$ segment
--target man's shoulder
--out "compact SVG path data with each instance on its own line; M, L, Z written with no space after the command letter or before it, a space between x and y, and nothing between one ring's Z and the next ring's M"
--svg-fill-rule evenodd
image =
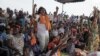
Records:
M14 38L14 36L9 34L7 35L7 39L11 39L10 40Z

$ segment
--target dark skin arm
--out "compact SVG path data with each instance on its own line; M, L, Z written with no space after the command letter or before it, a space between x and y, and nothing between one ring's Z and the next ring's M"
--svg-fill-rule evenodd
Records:
M32 17L35 17L35 10L37 5L35 3L33 6L33 10Z
M56 6L56 11L54 13L54 17L56 17L58 13L59 8L57 7Z
M67 41L69 39L68 36L65 35L68 33L64 33L66 34L63 36L63 39L61 39L58 45L53 49L52 50L50 54L50 56L52 56L59 48L60 50L66 47Z

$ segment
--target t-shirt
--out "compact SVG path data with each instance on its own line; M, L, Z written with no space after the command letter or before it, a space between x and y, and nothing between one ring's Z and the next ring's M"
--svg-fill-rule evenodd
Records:
M52 32L53 36L58 36L58 30L53 30Z
M26 24L26 22L25 18L20 18L20 23L23 28Z
M0 31L0 40L2 41L7 40L7 36L5 32L1 33Z
M57 22L57 18L56 16L53 20L53 22Z
M8 23L7 18L3 17L0 17L0 23L4 23L7 24Z
M64 28L60 28L59 30L59 34L62 33L64 34Z
M26 17L25 18L26 22L29 23L30 23L30 18Z
M23 52L24 42L24 36L25 35L21 34L16 36L11 35L10 34L8 38L12 40L12 43L17 50L19 50L19 51L23 56Z

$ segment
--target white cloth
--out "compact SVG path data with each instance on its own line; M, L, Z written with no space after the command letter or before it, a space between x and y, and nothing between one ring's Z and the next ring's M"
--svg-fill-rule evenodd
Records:
M4 23L0 23L0 26L6 26L6 24Z
M53 36L58 36L58 30L53 30L52 32Z
M100 56L100 52L98 51L94 52L92 52L87 55L88 56Z
M30 52L30 56L35 56L32 50Z
M28 22L26 23L30 23L30 18L26 17L25 16L25 20Z
M53 22L57 22L57 17L55 17L54 19L53 17Z
M12 17L14 19L16 19L16 15L14 13Z
M40 16L38 15L36 15L35 21L38 21Z
M42 52L45 48L46 47L47 47L49 40L49 33L47 32L43 33L37 33L37 37L39 41L41 50Z
M47 30L45 25L44 24L40 24L38 21L37 28L37 37L39 41L41 50L42 52L45 48L46 47L47 47L49 40L49 34L48 30Z
M60 28L59 30L59 34L62 33L64 34L64 28Z
M38 31L36 32L41 33L45 33L47 30L45 25L43 24L37 23L37 29Z

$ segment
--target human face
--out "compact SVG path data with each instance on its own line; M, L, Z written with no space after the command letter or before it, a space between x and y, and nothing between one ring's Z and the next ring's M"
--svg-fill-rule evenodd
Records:
M13 34L13 28L10 28L9 33L9 34Z
M15 35L19 33L20 29L18 28L14 28L13 34Z
M47 14L46 13L45 9L41 9L40 13L43 15Z

